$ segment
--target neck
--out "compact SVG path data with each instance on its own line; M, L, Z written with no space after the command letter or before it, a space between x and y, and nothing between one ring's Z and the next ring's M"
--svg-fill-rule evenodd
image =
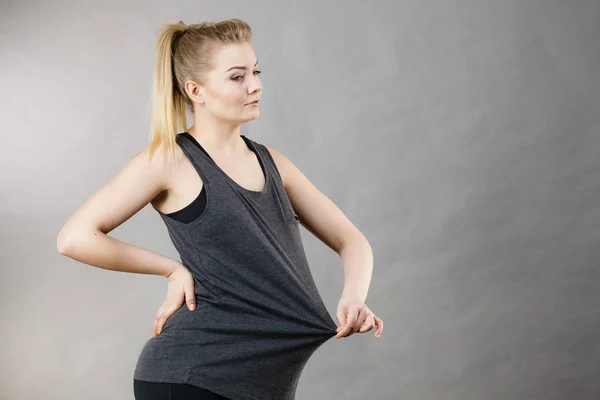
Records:
M219 121L212 120L204 117L202 118L197 118L194 123L187 131L190 134L208 151L211 150L220 154L227 155L233 155L238 154L245 146L240 136L241 132L239 124L230 124Z

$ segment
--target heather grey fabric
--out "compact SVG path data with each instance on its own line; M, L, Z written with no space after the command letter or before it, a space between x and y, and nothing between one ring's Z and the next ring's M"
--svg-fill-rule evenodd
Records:
M209 156L196 146L191 136L177 134L177 141L198 172L206 187L207 205L200 217L189 223L179 222L159 212L183 263L194 275L197 309L191 312L185 304L168 319L160 335L149 339L142 350L134 372L134 379L158 382L189 383L235 400L294 399L301 372L311 355L326 341L336 335L336 325L324 305L315 285L304 252L298 219L285 192L278 170L266 147L242 135L249 148L255 152L265 175L265 188L261 191L251 191L239 185L223 172Z

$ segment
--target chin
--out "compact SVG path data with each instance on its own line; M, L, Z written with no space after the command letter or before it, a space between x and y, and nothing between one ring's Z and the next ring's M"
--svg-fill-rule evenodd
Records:
M247 122L255 120L258 118L258 114L255 115L250 117L248 117L243 119L242 122Z

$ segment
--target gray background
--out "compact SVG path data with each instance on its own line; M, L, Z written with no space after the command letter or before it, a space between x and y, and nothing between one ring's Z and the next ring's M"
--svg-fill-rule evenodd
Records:
M1 324L0 399L133 399L132 374L139 351L151 334L153 318L167 291L164 277L109 272L62 257L56 250L56 235L69 216L148 142L154 42L160 25L181 19L188 23L237 17L251 23L264 86L260 118L242 127L242 133L283 152L361 229L374 249L374 273L367 303L386 323L380 340L367 333L325 343L308 363L299 385L298 399L499 399L600 399L600 274L599 270L600 198L600 3L596 1L322 1L318 2L212 1L3 1L0 10L1 103L0 190ZM333 316L343 283L340 258L303 228L306 250L319 288ZM177 256L158 215L148 206L110 235L169 256Z

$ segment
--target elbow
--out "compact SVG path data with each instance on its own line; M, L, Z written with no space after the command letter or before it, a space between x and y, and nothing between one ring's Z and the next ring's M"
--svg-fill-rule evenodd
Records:
M103 233L102 231L85 226L71 226L67 227L64 227L59 233L56 240L57 250L60 254L73 258L73 254L88 247L90 238L99 233Z
M71 246L71 239L69 235L65 232L61 230L57 238L57 251L62 255L67 255L69 251L69 247Z
M346 248L354 248L358 246L360 247L364 247L371 251L370 245L368 241L364 235L359 231L355 229L344 235L338 240L338 244L336 247L336 253L341 254Z
M79 239L85 236L81 232L81 230L67 229L63 228L58 234L56 242L57 246L57 250L61 255L70 256L73 252Z

